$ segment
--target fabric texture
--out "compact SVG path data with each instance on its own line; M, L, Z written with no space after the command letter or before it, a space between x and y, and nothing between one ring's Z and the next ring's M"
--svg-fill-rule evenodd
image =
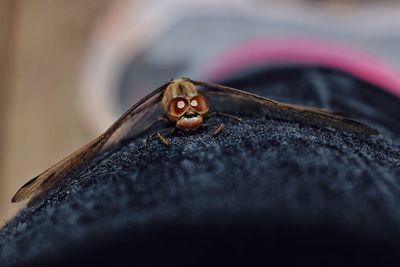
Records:
M222 83L287 102L310 105L348 112L357 118L380 131L380 136L363 137L286 121L255 116L244 118L242 123L222 117L209 119L207 123L215 125L222 121L226 126L216 138L212 136L212 129L204 128L192 133L177 132L166 137L171 141L171 146L165 146L156 138L150 139L146 148L141 139L131 140L100 156L59 184L50 192L24 209L0 231L0 266L78 266L187 265L191 266L218 265L248 265L257 263L318 266L369 265L397 265L400 246L400 100L376 87L337 70L316 67L288 66L269 68L261 67L240 73Z

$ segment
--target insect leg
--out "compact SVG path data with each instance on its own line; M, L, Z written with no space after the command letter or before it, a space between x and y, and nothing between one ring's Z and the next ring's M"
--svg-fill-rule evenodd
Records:
M212 135L215 137L216 136L220 133L225 126L223 123L221 123L217 125L206 124L202 124L202 127L215 127L215 129Z
M213 112L209 114L209 117L218 116L223 116L236 120L240 122L242 122L242 119L238 117L233 115L220 112Z
M215 130L213 134L214 137L220 133L224 127L224 125L225 124L221 123L219 125Z
M175 127L171 127L171 128L161 130L161 131L150 135L146 137L143 141L146 147L148 142L151 138L158 137L163 144L167 145L171 144L165 136L167 134L173 134L175 131Z
M162 134L158 132L157 135L161 142L166 145L170 145L170 143Z
M159 118L154 121L148 126L147 125L146 130L150 129L152 127L156 124L160 122L169 123L168 119L164 117L161 117ZM144 145L147 146L147 144L150 138L154 137L154 134L147 136L143 141Z

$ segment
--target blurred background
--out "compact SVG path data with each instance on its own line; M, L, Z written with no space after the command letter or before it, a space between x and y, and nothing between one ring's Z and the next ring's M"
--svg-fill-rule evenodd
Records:
M287 0L281 1L212 1L156 0L152 1L126 0L109 1L103 0L0 0L0 117L1 121L0 146L0 224L4 224L21 207L27 203L11 204L10 199L22 184L100 134L125 110L146 94L169 79L184 76L202 80L220 81L239 70L239 66L264 62L279 64L283 61L300 64L325 64L334 65L376 84L395 94L400 95L400 30L400 4L397 0L377 1L334 0L326 1Z

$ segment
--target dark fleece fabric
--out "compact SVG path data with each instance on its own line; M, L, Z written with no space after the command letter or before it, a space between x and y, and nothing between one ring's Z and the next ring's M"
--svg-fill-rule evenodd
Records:
M127 141L114 150L100 156L62 182L44 197L28 205L0 231L0 266L109 266L176 265L203 266L273 264L293 266L369 266L399 266L400 237L400 100L372 85L337 70L311 66L283 66L273 68L259 68L238 74L223 83L283 101L346 111L380 131L381 135L369 137L352 135L332 130L318 128L287 121L254 116L245 118L242 123L226 118L211 118L207 123L218 124L221 120L226 126L216 138L211 135L213 129L204 128L192 133L176 132L168 137L172 144L167 147L154 137L145 148L141 139Z

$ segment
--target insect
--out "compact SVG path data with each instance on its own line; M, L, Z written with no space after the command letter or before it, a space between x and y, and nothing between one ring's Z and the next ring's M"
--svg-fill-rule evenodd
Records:
M221 85L208 83L183 78L169 81L145 97L132 107L102 134L92 141L72 154L24 184L13 196L12 202L18 202L31 197L39 197L50 190L56 183L63 179L75 169L86 163L96 155L107 150L122 141L142 134L158 122L162 120L167 120L177 128L187 131L196 129L203 125L207 117L211 115L210 110L221 115L229 116L233 118L238 117L228 114L259 116L267 116L284 119L315 126L332 128L346 132L365 135L377 135L377 131L359 122L342 116L337 113L328 110L305 106L282 103L257 95ZM157 132L158 137L165 143L169 143L167 139ZM214 133L221 131L224 125L220 124Z

